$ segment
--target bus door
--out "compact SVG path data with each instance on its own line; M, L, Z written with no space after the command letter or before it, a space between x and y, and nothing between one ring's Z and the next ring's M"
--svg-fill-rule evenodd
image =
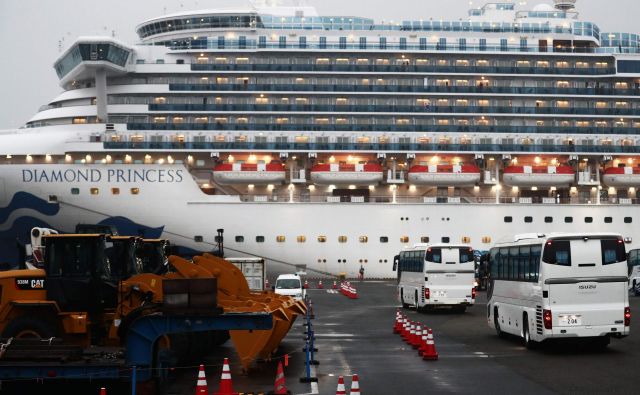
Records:
M623 323L625 307L628 299L626 254L623 241L614 237L604 238L585 238L576 239L551 239L545 244L543 254L543 277L548 294L554 329L563 327L613 325Z

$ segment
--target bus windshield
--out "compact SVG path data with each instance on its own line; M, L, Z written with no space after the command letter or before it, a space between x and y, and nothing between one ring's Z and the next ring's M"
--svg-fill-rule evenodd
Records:
M300 280L296 279L281 279L276 281L276 289L300 289L301 285Z

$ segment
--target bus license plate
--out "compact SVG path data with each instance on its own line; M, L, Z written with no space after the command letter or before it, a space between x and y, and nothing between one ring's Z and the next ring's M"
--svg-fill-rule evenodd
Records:
M434 291L434 296L437 297L445 297L447 296L447 292L445 291Z
M581 316L573 315L560 315L559 318L559 322L560 326L578 326L582 325Z

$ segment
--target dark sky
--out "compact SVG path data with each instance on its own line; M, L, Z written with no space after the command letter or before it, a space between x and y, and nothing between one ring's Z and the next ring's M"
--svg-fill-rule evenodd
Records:
M114 30L117 38L127 42L136 42L135 26L144 20L172 12L239 6L246 6L248 1L240 0L61 0L0 0L0 46L3 54L0 59L0 130L20 126L36 113L39 107L54 98L61 90L52 66L59 53L60 41L64 49L79 35L111 35ZM395 20L441 18L447 20L457 20L465 17L468 8L481 6L485 1L452 0L308 0L307 4L316 7L321 15L345 15L371 17L377 20ZM640 14L640 0L578 0L577 7L581 14L581 19L596 22L603 31L640 32L637 19ZM549 0L514 1L519 4L524 3L531 7L542 2L552 2Z

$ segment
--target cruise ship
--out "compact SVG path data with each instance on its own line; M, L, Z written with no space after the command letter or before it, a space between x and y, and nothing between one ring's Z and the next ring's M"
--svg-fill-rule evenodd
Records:
M452 22L426 16L395 22L352 16L322 16L305 4L284 5L270 1L257 1L244 8L181 12L148 20L135 27L140 41L132 45L110 37L80 37L53 63L63 91L19 129L0 132L0 262L17 263L16 241L26 243L31 227L49 227L70 233L78 223L113 225L122 233L167 238L186 251L211 251L218 243L216 229L224 229L224 247L230 253L266 257L271 274L301 270L312 276L355 275L362 266L368 279L393 277L393 255L417 243L464 243L485 251L495 242L516 233L562 231L619 232L631 248L640 241L637 189L640 185L640 41L637 33L601 32L596 23L581 20L574 0L557 0L552 4L487 3Z

